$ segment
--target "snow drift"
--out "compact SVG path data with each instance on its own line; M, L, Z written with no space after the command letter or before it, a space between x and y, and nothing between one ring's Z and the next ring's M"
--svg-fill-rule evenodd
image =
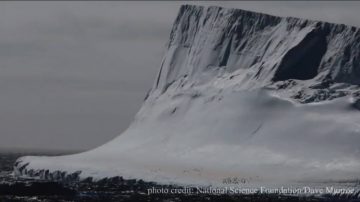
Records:
M14 165L14 174L21 177L34 177L52 179L81 178L92 177L98 179L106 177L120 176L164 183L211 184L221 185L223 179L229 177L238 177L246 180L248 185L271 184L277 185L304 182L352 182L360 177L360 117L358 100L360 79L360 28L289 17L284 18L237 9L226 9L218 7L205 7L185 5L181 7L174 24L158 76L144 103L133 122L125 132L110 142L90 151L74 155L54 157L21 157Z

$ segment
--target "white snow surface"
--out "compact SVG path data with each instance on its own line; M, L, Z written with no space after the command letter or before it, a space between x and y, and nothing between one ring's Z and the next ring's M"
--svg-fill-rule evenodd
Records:
M280 91L268 86L274 86L271 80L286 54L303 40L320 23L293 18L282 18L244 11L214 7L183 6L175 23L158 78L133 122L126 131L113 140L93 150L78 154L54 157L22 157L16 162L14 174L23 177L33 177L36 172L47 170L51 173L57 171L64 171L69 174L81 171L80 178L92 177L96 179L119 176L129 179L133 178L164 183L214 185L223 186L222 179L229 177L245 178L248 186L270 184L277 186L302 182L350 181L358 179L360 175L360 114L355 105L356 98L349 94L336 99L302 104L291 98L290 94L299 88L311 91L308 86L321 82L329 72L333 74L339 62L328 60L332 54L340 55L336 51L327 49L320 62L317 76L305 80L290 78L297 83L296 87ZM240 46L235 35L228 35L227 26L233 27L242 21L232 21L233 18L247 21L258 20L241 26L247 33L247 52L235 52ZM356 84L350 79L342 85L348 87ZM327 40L328 46L335 41L340 40L339 36L333 41ZM224 44L232 44L228 53ZM260 26L262 30L255 26L246 25L253 24ZM346 33L352 28L344 27ZM339 86L339 80L334 88Z
M271 95L266 91L262 90L250 92L231 88L222 89L207 85L199 88L176 93L172 91L159 97L153 102L146 102L138 114L133 124L121 135L107 144L90 151L74 155L55 157L23 157L20 161L29 163L27 169L39 170L46 169L53 171L61 170L71 173L81 170L81 179L90 176L100 179L105 177L120 176L164 183L199 184L220 184L224 178L234 176L246 179L251 183L288 183L300 181L350 180L357 179L360 173L359 145L360 137L360 113L352 109L350 101L344 98L317 104L304 104L298 105ZM202 91L200 96L196 90Z

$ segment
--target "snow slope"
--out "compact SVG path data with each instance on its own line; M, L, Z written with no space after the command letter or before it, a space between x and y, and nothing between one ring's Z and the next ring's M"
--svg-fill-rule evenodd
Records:
M218 7L205 7L185 5L181 7L173 27L167 49L156 80L144 103L133 122L125 132L110 142L90 151L74 155L54 157L22 157L15 163L14 172L16 176L57 179L93 177L97 179L116 176L168 183L220 185L223 179L229 177L237 177L246 179L248 185L272 184L276 186L301 182L350 181L358 179L360 175L360 118L358 96L360 48L360 30L354 27L294 18L283 18L236 9L226 9Z

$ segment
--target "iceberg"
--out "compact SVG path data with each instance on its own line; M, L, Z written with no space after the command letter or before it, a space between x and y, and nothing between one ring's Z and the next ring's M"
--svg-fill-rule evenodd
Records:
M347 182L356 181L360 176L360 115L359 111L360 57L360 29L355 27L290 17L280 17L238 9L184 5L180 9L174 23L158 75L141 108L127 130L111 141L90 151L72 155L51 157L28 156L19 158L14 166L14 175L21 177L62 180L91 178L98 179L120 176L126 179L139 179L167 184L187 184L224 186L223 180L229 177L238 177L245 181L247 186L272 185L277 186L302 183Z

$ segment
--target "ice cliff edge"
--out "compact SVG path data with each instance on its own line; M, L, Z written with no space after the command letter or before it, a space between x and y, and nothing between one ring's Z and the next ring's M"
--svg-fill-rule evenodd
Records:
M359 64L360 28L288 17L284 18L236 9L228 9L217 7L205 7L185 5L181 7L174 24L163 60L156 80L144 103L133 122L125 132L110 142L90 151L74 155L55 157L21 157L14 165L14 175L52 179L79 178L93 177L97 179L114 176L120 176L167 183L220 184L224 178L236 176L245 179L249 186L267 183L278 185L303 181L330 182L347 182L360 178L360 113L355 110L360 73Z
M225 75L236 80L246 88L269 86L276 84L277 88L300 82L297 86L304 86L304 88L297 89L289 96L296 97L300 101L307 102L318 101L347 94L348 91L333 92L331 86L338 83L342 83L347 87L360 84L360 28L349 26L289 17L284 18L237 9L227 9L219 7L205 7L186 5L181 7L171 32L168 48L168 52L163 59L155 87L164 91L174 82L182 79L182 86L186 81L194 84L201 83L220 75ZM310 88L310 89L318 89L303 96L303 91Z

